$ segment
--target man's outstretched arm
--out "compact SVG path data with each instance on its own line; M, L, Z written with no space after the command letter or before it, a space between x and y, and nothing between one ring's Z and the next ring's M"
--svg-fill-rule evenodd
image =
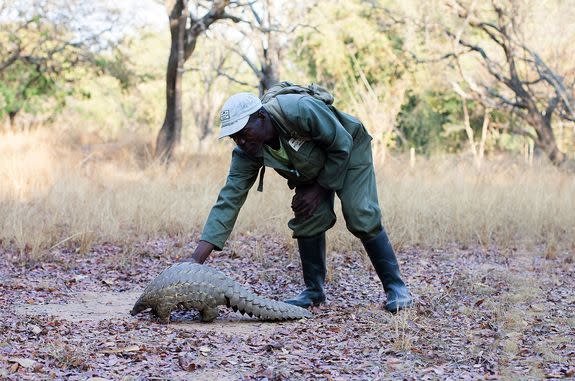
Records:
M222 249L233 228L237 217L250 189L256 180L261 163L249 158L240 150L237 148L233 151L230 169L226 183L219 193L217 202L212 208L206 222L201 236L197 246L191 257L186 258L181 261L194 261L203 264L214 250L218 251Z
M258 175L258 171L262 164L258 160L250 158L238 148L235 148L232 155L232 160L228 176L224 187L220 190L217 201L212 208L208 216L201 235L200 240L208 242L214 245L214 250L222 250L226 241L231 233L241 208L246 200L249 190L255 182Z

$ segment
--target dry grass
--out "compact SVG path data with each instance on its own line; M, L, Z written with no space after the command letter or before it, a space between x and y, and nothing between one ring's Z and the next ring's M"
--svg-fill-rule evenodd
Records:
M42 348L42 351L46 357L53 360L56 366L66 369L79 368L84 370L89 369L87 362L89 355L93 350L89 344L83 343L75 343L75 345L71 345L63 343L58 340L52 343L47 344L46 347Z
M479 243L485 247L494 244L503 249L513 250L523 243L534 245L542 244L548 250L564 250L572 244L575 236L575 177L549 166L530 167L510 160L487 162L481 172L474 171L469 162L458 161L454 158L438 158L411 169L399 163L383 168L383 185L380 178L380 190L383 200L384 218L394 235L396 244L434 246L443 246L451 241L465 245Z
M142 238L161 235L188 236L201 228L226 176L229 162L229 143L215 143L211 153L180 155L178 163L167 170L151 163L149 142L154 139L119 138L115 143L102 143L97 137L66 131L41 130L0 135L0 239L4 247L11 247L21 253L23 259L34 259L47 254L53 248L68 245L81 252L89 249L93 243L104 240L128 244ZM378 170L379 189L385 224L397 248L409 246L438 247L456 242L463 246L479 243L484 246L495 245L511 252L519 245L541 245L544 255L552 256L575 249L575 177L544 165L531 167L510 160L486 162L481 172L474 170L470 162L448 157L418 162L413 169L401 159L388 159ZM262 232L290 236L286 223L291 215L289 207L292 195L281 178L272 171L267 171L264 193L252 192L236 226L235 233ZM356 250L360 245L346 230L342 219L329 234L334 247Z

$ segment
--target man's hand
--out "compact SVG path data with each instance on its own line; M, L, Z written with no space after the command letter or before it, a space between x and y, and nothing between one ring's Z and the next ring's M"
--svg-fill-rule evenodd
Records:
M215 248L214 245L206 241L199 241L198 245L190 258L183 259L179 262L195 262L201 264L203 264L208 257Z
M291 206L296 218L307 219L312 216L322 200L326 197L329 191L321 186L317 183L312 183L314 184L296 187L295 195L293 197Z

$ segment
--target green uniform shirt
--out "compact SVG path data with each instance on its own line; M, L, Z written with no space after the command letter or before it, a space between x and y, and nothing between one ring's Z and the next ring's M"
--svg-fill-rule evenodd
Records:
M324 188L339 191L343 186L348 167L366 164L372 165L371 151L365 149L365 144L370 144L371 138L359 120L310 96L298 94L288 94L277 96L263 106L272 117L272 125L278 130L280 142L290 162L279 160L264 148L262 157L250 157L238 147L233 150L229 173L225 184L219 193L218 198L209 215L200 239L211 243L221 250L230 235L240 210L250 189L256 180L261 167L271 167L288 181L288 185L292 190L295 186L316 182Z
M291 165L289 158L280 140L280 145L279 149L276 150L269 146L265 145L264 147L271 156L279 162L283 163L284 165L289 166Z

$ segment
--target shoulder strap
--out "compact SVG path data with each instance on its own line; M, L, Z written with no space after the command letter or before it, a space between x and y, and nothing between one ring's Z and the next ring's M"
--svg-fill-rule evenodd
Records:
M291 123L285 117L278 100L275 96L264 103L266 111L271 114L274 119L280 124L282 129L285 129L285 126L289 126ZM283 131L286 132L288 131Z
M272 117L279 127L280 133L286 140L295 139L306 141L311 140L311 137L306 133L302 132L300 128L289 120L285 115L279 102L278 98L274 97L264 104L264 107Z

